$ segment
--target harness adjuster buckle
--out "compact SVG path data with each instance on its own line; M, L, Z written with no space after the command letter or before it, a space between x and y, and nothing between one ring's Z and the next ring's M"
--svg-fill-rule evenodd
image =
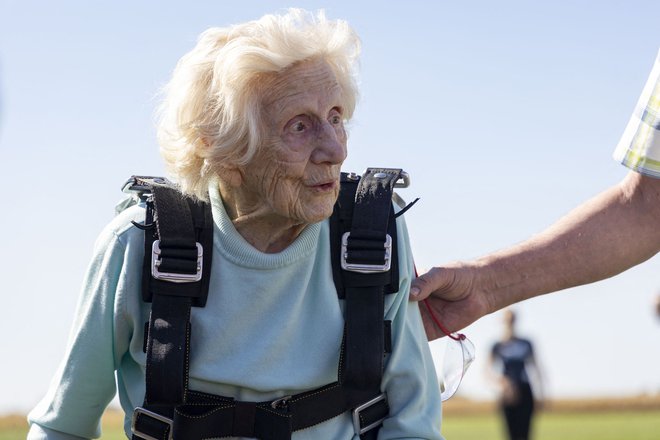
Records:
M172 183L167 178L155 176L139 176L133 175L126 181L122 187L122 192L127 193L151 193L153 185L163 185L172 186Z
M288 395L281 398L272 401L270 404L271 407L276 410L282 409L286 409L288 406L289 400L291 400L292 396Z
M386 240L384 244L384 264L349 263L347 260L348 256L348 239L351 232L347 232L342 235L341 254L341 268L344 270L354 272L367 274L372 273L386 272L390 270L391 266L392 248L392 238L388 233L386 236Z
M387 417L385 416L370 423L366 426L362 428L362 422L360 418L360 413L366 409L382 401L387 399L386 393L382 393L375 398L368 401L352 410L352 418L355 434L360 435L380 425Z
M410 186L410 177L408 173L404 171L401 171L399 178L395 183L394 186L396 188L406 188Z
M162 437L154 437L138 430L136 425L137 425L139 415L148 417L154 419L167 425L167 440L173 440L173 421L170 419L157 413L147 410L141 407L137 407L134 411L132 416L131 425L131 429L132 433L146 440L163 440Z
M191 283L200 281L202 277L203 261L203 246L198 242L196 242L197 254L196 269L196 273L192 274L169 272L162 272L158 269L162 262L161 255L160 240L154 240L152 247L151 274L153 278L174 283Z

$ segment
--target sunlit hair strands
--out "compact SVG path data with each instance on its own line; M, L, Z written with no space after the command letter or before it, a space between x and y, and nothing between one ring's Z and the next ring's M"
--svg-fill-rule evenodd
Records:
M297 63L320 57L331 66L343 92L343 116L348 120L352 116L357 99L356 66L360 50L360 41L347 22L340 20L328 20L322 10L314 14L300 9L291 9L282 15L266 15L258 20L223 28L210 28L201 34L195 48L180 59L169 82L163 90L164 100L159 110L158 135L162 155L169 171L185 193L204 199L210 179L221 170L223 164L244 165L250 161L259 147L262 128L260 109L261 90L260 85L264 76L276 74Z

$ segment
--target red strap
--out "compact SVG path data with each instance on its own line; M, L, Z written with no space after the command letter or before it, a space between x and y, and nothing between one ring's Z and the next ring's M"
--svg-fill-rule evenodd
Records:
M427 299L424 299L423 301L434 323L441 329L444 334L454 340L458 341L462 340L467 337L462 333L454 334L448 331L437 318L430 306Z
M448 331L444 325L439 321L428 302L428 299L424 299L423 301L431 318L435 324L439 327L444 334L454 340L459 341L464 339L467 337L461 333L454 334ZM415 264L414 267L415 277L418 277L418 273Z

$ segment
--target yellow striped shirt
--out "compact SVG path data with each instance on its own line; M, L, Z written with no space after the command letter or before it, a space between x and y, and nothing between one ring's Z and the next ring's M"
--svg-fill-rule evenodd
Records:
M660 178L660 51L652 70L629 122L613 154L614 159L631 169L640 173L654 177Z

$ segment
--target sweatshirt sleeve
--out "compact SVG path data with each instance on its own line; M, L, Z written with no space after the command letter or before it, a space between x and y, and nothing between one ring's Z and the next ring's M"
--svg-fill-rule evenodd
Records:
M84 280L65 355L51 382L48 392L27 417L31 426L27 440L47 439L51 440L91 438L100 437L100 419L106 407L115 394L115 371L122 347L116 346L114 338L117 315L116 293L125 258L125 248L113 227L108 227L97 240L91 262Z
M390 416L383 424L378 436L379 440L390 439L443 439L440 433L441 417L441 399L437 376L417 304L407 301L414 269L406 227L402 217L397 220L399 247L400 289L386 305L386 319L392 320L392 352L387 361L383 378L383 387L387 394L390 407Z

